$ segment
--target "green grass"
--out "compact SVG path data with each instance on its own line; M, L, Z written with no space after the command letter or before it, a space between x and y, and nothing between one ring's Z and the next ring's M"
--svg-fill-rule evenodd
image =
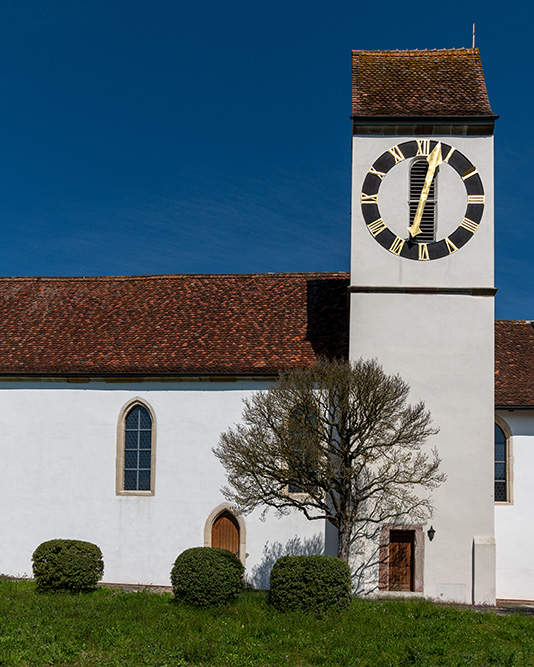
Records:
M368 601L356 599L348 610L317 617L308 614L278 612L269 606L263 593L246 592L238 602L226 608L202 610L175 603L170 595L144 592L130 593L102 588L91 594L38 594L32 582L2 580L0 584L0 666L40 666L48 665L79 666L99 665L139 667L145 665L176 667L183 665L217 665L233 667L296 666L320 665L329 666L450 666L534 665L534 619L516 615L507 617L436 605L426 601Z

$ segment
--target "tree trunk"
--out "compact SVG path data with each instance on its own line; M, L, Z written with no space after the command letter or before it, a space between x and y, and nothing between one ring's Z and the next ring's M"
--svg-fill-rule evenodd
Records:
M348 563L349 558L352 530L352 525L349 519L341 518L340 521L338 531L338 557Z

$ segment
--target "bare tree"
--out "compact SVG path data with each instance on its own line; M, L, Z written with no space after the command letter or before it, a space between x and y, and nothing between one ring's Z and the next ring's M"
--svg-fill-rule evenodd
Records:
M230 488L223 487L223 495L245 514L258 507L273 508L284 514L292 508L300 510L309 519L328 519L338 530L338 556L347 562L355 524L362 522L383 523L409 518L411 522L426 522L432 511L430 492L446 479L439 471L440 458L434 448L430 455L421 450L429 437L438 431L431 427L431 417L423 402L407 405L409 386L397 375L387 375L376 360L334 361L322 359L312 367L283 372L276 384L244 401L242 422L221 435L215 453L225 467Z

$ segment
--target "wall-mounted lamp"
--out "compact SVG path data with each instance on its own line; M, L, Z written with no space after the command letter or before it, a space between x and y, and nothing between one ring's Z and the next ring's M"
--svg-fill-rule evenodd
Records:
M430 541L433 541L434 537L436 532L432 525L430 525L432 526L428 529L427 534Z

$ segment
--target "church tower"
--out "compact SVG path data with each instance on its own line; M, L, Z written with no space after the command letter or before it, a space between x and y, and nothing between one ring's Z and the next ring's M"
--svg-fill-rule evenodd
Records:
M424 51L353 51L352 236L350 304L350 358L377 358L387 373L398 373L411 386L410 402L425 401L439 432L428 444L437 448L447 480L434 494L434 514L427 525L383 525L379 537L381 555L364 579L367 592L419 594L436 599L483 604L495 603L495 564L493 466L494 409L493 131L496 118L490 107L477 48ZM399 565L405 564L406 576L399 575Z

